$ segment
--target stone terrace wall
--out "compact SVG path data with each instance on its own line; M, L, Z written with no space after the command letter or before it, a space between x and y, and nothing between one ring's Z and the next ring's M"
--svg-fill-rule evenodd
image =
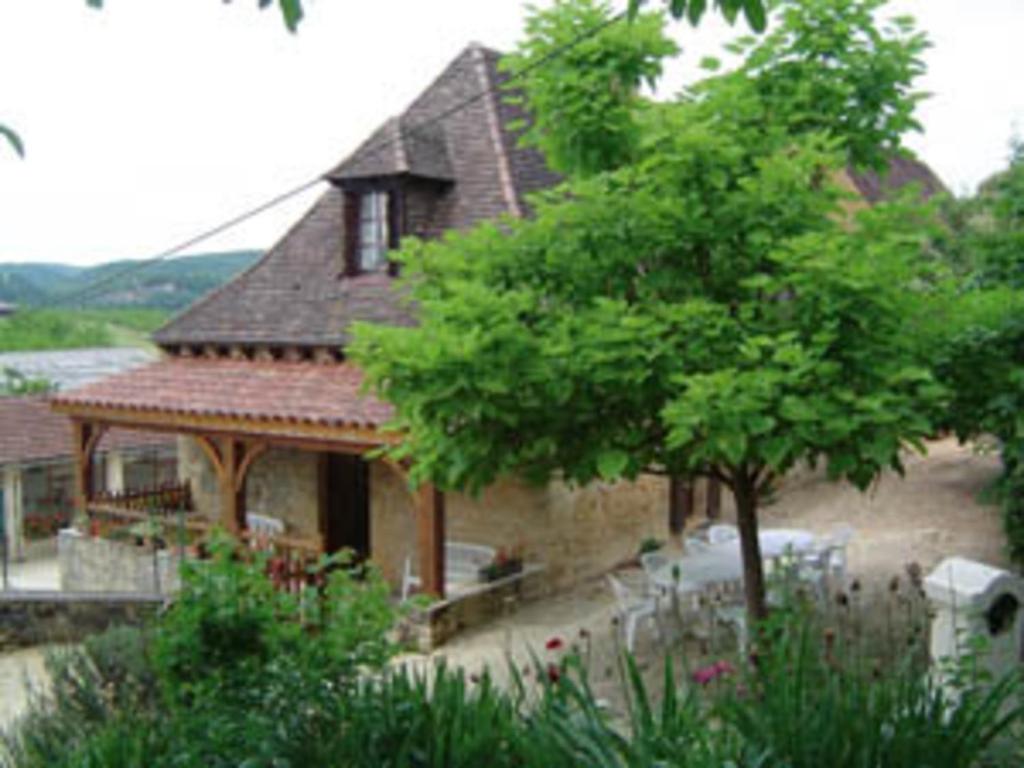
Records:
M26 592L0 592L0 651L52 643L77 643L87 636L117 625L141 625L158 610L164 601L163 597L155 595L97 594L74 594L36 591Z
M128 543L92 537L71 529L65 529L58 535L58 554L62 589L67 592L156 593L175 593L180 586L176 556L166 549L156 552L156 569L152 550Z

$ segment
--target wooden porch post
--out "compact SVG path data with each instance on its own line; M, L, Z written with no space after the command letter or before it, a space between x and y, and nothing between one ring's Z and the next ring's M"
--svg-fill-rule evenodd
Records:
M240 474L244 453L243 447L236 439L226 438L221 443L221 471L220 475L221 493L221 520L226 529L234 535L240 534L245 528L246 513L245 508L245 476Z
M76 522L84 524L88 516L87 507L94 494L93 473L93 458L96 446L104 431L103 427L93 423L77 420L72 420L72 431L75 461L74 469Z
M417 490L416 497L417 526L420 564L423 591L439 598L445 598L445 518L444 495L431 484L424 484Z

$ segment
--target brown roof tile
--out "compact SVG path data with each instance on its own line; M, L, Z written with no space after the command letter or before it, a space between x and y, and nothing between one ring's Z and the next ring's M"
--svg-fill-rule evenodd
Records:
M45 397L2 397L0 401L0 464L21 463L29 464L45 460L68 458L73 454L73 446L70 422L66 416L53 412ZM115 449L125 450L176 446L174 435L118 429L112 429L103 436L98 448L100 452Z
M377 428L387 422L392 413L391 406L360 392L363 377L359 369L349 364L271 361L267 362L196 358L169 358L54 397L54 403L63 406L90 406L106 409L314 424L331 427Z
M878 203L890 194L910 184L917 184L920 188L922 196L926 199L946 191L946 187L930 167L915 157L903 155L895 155L890 159L888 169L882 174L872 170L864 171L849 170L849 175L858 192L870 203Z
M402 115L385 123L367 142L327 175L339 184L359 177L395 174L452 183L434 192L423 220L416 221L414 234L434 238L449 229L466 229L481 221L524 211L523 196L557 180L536 150L516 147L516 137L508 128L508 122L522 116L520 108L505 104L499 92L498 53L473 44L465 49L421 94ZM343 193L333 185L289 232L257 264L230 283L201 300L153 334L158 344L278 344L343 346L347 341L347 328L355 319L402 325L413 323L412 312L390 288L390 282L383 274L341 278L341 259L344 240ZM422 197L422 187L409 191ZM486 97L468 100L486 90Z

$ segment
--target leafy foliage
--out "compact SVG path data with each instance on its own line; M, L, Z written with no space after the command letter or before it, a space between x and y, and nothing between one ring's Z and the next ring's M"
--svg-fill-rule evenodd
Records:
M616 23L609 4L601 0L557 0L553 6L543 10L533 9L526 22L527 39L517 52L503 58L499 66L506 72L534 71L525 81L516 80L513 85L523 93L509 96L505 100L519 104L528 103L535 119L520 125L526 129L520 142L540 148L552 170L573 175L587 175L615 168L634 158L641 136L639 121L645 102L638 94L642 84L652 86L661 73L661 60L677 52L677 47L665 34L658 14L639 14L628 24ZM598 28L598 34L581 38L581 34Z
M939 688L920 660L920 639L898 651L883 667L857 651L857 635L794 603L762 627L750 658L716 664L715 680L684 673L668 658L660 681L647 682L636 660L626 656L617 662L622 699L614 710L595 696L584 658L572 651L547 665L539 659L525 672L511 665L509 686L499 686L487 671L475 676L443 664L430 668L392 667L359 677L352 685L311 691L305 682L315 668L273 681L292 708L276 721L265 720L268 705L252 694L248 712L232 704L244 697L239 689L200 703L199 710L163 706L145 632L116 630L53 663L54 698L37 700L29 717L4 739L0 764L14 768L45 766L152 766L207 765L444 768L477 766L646 768L654 765L681 768L816 768L822 764L842 768L918 768L924 755L935 768L1018 765L1015 737L1024 717L1018 671L994 681L979 673L976 655L970 651L946 670L954 692ZM239 685L260 686L258 680L238 681ZM200 723L210 732L198 737Z
M0 372L0 396L21 396L47 393L53 390L53 384L46 379L36 378L29 378L14 368L5 367Z
M158 310L22 310L11 316L0 319L0 351L32 351L115 346L133 341L141 342L144 336L158 327L166 320L166 314Z
M415 460L413 474L447 488L478 490L507 473L542 482L555 475L576 483L635 476L646 469L719 477L736 495L744 541L756 545L756 497L797 460L825 458L832 474L864 486L884 467L900 468L900 450L925 438L943 397L911 332L914 307L938 280L924 254L932 215L912 194L860 212L833 180L851 164L875 164L896 147L900 133L912 127L913 85L924 43L906 20L875 30L876 0L793 0L781 4L776 29L760 41L742 41L747 60L736 72L709 77L671 104L645 103L642 118L623 131L620 113L608 109L610 135L638 137L615 161L578 168L563 187L533 199L533 218L487 224L436 243L408 242L399 258L422 322L417 328L357 327L353 353L378 393L398 406L394 426L406 436L396 455ZM609 13L599 6L560 4L534 18L524 56L549 45L550 31L573 27L577 13ZM636 50L599 35L587 55L605 62L603 72L636 71ZM552 84L540 71L526 90L528 106L544 127L559 119ZM759 556L745 547L752 611L764 610ZM565 97L570 106L583 99L584 90ZM645 36L658 41L652 16Z
M931 348L936 375L952 392L949 408L941 414L941 422L964 440L991 434L999 440L1004 469L996 490L1001 502L1010 555L1018 563L1024 562L1024 421L1019 417L1024 407L1024 277L1024 149L1019 141L1014 141L1008 168L983 184L974 198L946 202L946 230L935 244L936 251L959 278L955 290L936 297L919 330Z
M23 143L19 136L11 129L1 124L0 125L0 134L17 154L22 157L24 157L25 152Z
M754 31L761 32L765 29L768 3L764 0L714 0L713 5L731 25L735 21L741 10L747 22ZM709 4L707 0L666 0L666 4L672 15L676 18L686 18L694 27L698 24L708 8ZM631 15L637 13L644 0L630 0L629 11Z
M285 25L290 32L295 32L304 15L302 3L302 0L276 0L277 4L281 12ZM85 0L89 6L100 10L104 5L104 0ZM260 9L264 9L274 4L275 0L257 0Z

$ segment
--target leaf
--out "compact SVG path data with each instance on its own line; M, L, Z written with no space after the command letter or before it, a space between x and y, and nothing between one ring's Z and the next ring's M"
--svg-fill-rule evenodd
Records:
M24 146L19 136L12 130L3 125L0 125L0 136L3 136L8 142L19 156L24 157L25 153Z
M748 23L753 30L759 33L764 31L766 27L766 12L762 0L746 0L744 7L744 14Z
M301 0L279 0L279 4L284 20L285 24L289 31L294 33L297 29L299 22L303 19L304 13Z
M598 471L601 477L606 480L615 480L622 476L629 462L629 455L623 451L614 449L604 451L598 456L597 463Z

